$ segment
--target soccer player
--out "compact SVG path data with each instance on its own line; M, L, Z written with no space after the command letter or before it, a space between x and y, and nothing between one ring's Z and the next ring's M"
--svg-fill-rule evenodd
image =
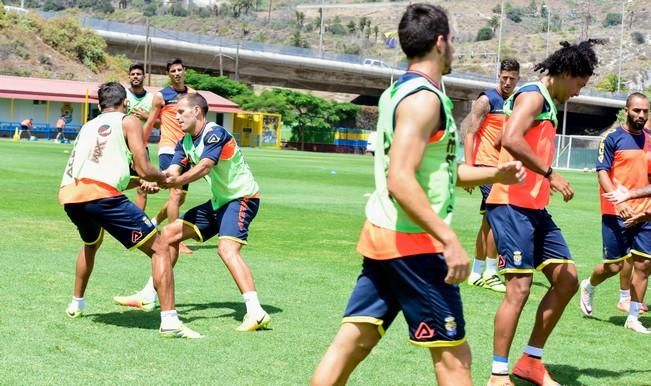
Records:
M171 85L164 88L154 95L149 117L144 125L145 138L148 139L158 118L160 118L160 138L158 154L159 160L159 168L164 171L170 166L176 144L182 138L184 134L176 119L176 105L179 97L196 91L185 85L185 67L181 59L176 58L168 62L166 66ZM184 202L189 187L185 185L181 187L169 189L169 198L155 218L155 224L160 224L166 217L171 224L178 218L181 206ZM185 244L180 243L180 253L190 254L193 252Z
M55 138L55 143L64 142L65 142L65 137L63 131L66 123L65 119L65 115L62 114L56 123L57 133L57 134Z
M130 86L127 89L127 101L126 114L137 116L143 125L147 122L153 102L153 94L144 88L144 81L145 73L143 64L136 63L131 65L128 72ZM144 210L146 208L147 198L146 188L143 186L137 186L136 191L135 205ZM147 147L148 136L144 135L146 152L149 160L149 151ZM149 190L155 190L155 186L148 186ZM137 173L132 172L132 176L137 178Z
M500 63L499 84L497 88L493 88L482 92L472 106L471 111L462 123L462 131L465 136L464 144L465 162L469 165L483 167L487 166L494 167L498 165L499 151L499 143L505 119L503 108L504 101L512 94L519 80L519 63L513 59L505 59ZM473 261L471 273L468 280L468 284L500 292L505 292L505 287L497 274L497 255L493 235L485 216L485 201L491 189L491 185L481 185L480 190L482 197L480 208L482 222L476 238L475 257ZM471 192L472 188L466 189Z
M545 208L549 202L550 190L561 193L565 201L572 199L574 193L568 182L551 168L555 149L554 142L557 124L557 103L561 104L579 93L589 80L597 64L597 58L592 46L599 41L589 40L577 44L561 43L562 47L542 62L535 65L533 70L544 74L539 81L523 85L504 103L504 110L507 117L501 140L500 163L515 159L523 163L527 170L525 183L514 185L494 184L487 200L487 218L494 235L499 256L498 268L506 280L506 294L495 316L492 373L488 385L512 385L509 377L508 357L519 319L529 295L535 270L542 271L551 285L538 306L534 326L523 354L513 368L513 374L537 385L556 385L542 363L544 345L568 303L578 288L576 269L565 240Z
M377 130L380 143L375 154L375 189L366 206L367 220L363 226L357 249L364 257L362 270L345 311L341 327L315 371L311 381L313 385L340 385L345 383L354 369L370 353L399 312L403 312L409 326L409 341L416 345L430 349L438 385L471 386L471 352L465 336L465 326L458 284L464 281L469 273L469 260L459 240L450 227L454 203L455 184L479 184L500 181L514 183L524 176L521 162L511 162L496 168L476 168L466 165L457 165L458 136L452 113L452 102L440 89L442 74L450 72L453 55L453 39L445 9L429 4L413 4L408 6L400 21L398 32L401 46L409 62L408 71L385 91L380 98Z
M204 242L218 234L218 254L229 270L243 297L247 311L243 322L236 330L241 331L252 331L266 328L272 320L260 305L252 273L240 254L242 246L247 244L248 229L258 210L259 200L258 186L233 137L222 127L206 120L208 105L205 99L197 93L190 93L180 97L177 103L177 119L185 135L176 145L175 154L169 168L165 172L168 176L166 185L174 187L182 186L203 178L208 182L213 196L210 200L187 211L180 220L169 224L162 231L164 242L170 246L172 264L175 264L178 257L178 244L183 240L191 238ZM150 310L156 295L150 280L143 290L132 296L114 298L117 303ZM189 165L193 166L181 175L182 169L187 169Z
M31 140L32 136L31 131L34 127L33 126L33 118L27 118L22 121L21 120L20 129L20 131L21 136L23 132L26 132L28 136L28 140Z
M79 133L64 172L59 193L59 199L71 221L75 224L84 243L77 258L76 275L72 300L65 312L71 318L82 316L85 308L84 293L93 269L96 254L103 241L104 228L128 249L139 249L151 258L153 282L160 299L161 318L160 337L181 338L198 338L203 337L182 324L177 315L174 302L174 280L169 250L144 212L127 199L122 192L128 187L130 180L129 166L132 155L135 168L144 179L164 184L167 177L148 162L145 153L140 123L135 117L125 116L126 91L120 83L111 82L100 85L98 95L101 114L83 126Z
M644 327L638 320L647 286L648 275L651 270L651 224L643 218L645 213L651 211L651 198L639 198L613 205L602 196L601 201L604 262L595 267L589 279L583 280L581 284L580 308L585 315L592 316L595 287L610 277L620 272L624 266L624 260L631 258L634 270L632 274L630 295L631 299L627 318L623 327L644 334L651 334L651 330ZM628 190L643 188L648 184L648 159L649 138L643 131L649 116L649 102L646 96L640 93L633 93L627 98L625 110L626 122L621 126L608 132L601 142L599 147L596 167L600 186L600 193L607 193L615 190L615 179ZM623 223L627 220L631 220L628 227Z

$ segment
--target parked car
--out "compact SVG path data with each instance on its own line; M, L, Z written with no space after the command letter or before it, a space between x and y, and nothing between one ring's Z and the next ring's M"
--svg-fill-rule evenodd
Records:
M382 61L377 59L365 58L363 62L363 65L374 66L382 68L390 68L390 66L389 66Z

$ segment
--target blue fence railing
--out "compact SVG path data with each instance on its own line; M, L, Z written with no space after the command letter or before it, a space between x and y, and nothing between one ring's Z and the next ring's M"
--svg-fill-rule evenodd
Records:
M30 131L31 135L39 138L48 139L55 139L57 132L56 126L42 122L34 122L33 127ZM11 137L14 135L16 129L21 130L21 122L17 121L0 121L0 136ZM71 124L64 127L64 136L68 139L74 139L80 129L80 125Z

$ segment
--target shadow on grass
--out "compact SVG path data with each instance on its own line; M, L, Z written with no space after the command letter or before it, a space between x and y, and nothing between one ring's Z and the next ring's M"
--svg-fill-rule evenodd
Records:
M565 386L580 386L584 384L577 379L581 376L585 375L604 381L607 379L615 380L627 375L651 373L651 370L647 370L627 369L614 371L606 369L588 368L580 368L573 366L561 364L546 364L547 368L557 382ZM532 384L525 381L513 377L516 386L527 386Z
M209 303L177 304L176 306L181 318L185 322L190 322L201 319L230 318L239 321L243 320L245 313L245 307L243 303L239 302L213 302ZM112 325L120 327L149 329L158 329L160 322L160 315L158 308L151 312L146 312L125 308L124 312L113 312L102 314L92 314L87 316L95 322ZM191 316L194 312L206 310L209 309L226 309L231 310L216 316ZM284 312L281 308L269 305L262 305L267 313L274 314Z
M589 319L595 321L607 324L611 324L619 327L623 327L627 318L627 315L622 313L623 314L610 316L609 315L608 319L604 318L600 318L592 316L593 317L584 317L585 319ZM646 326L651 322L651 316L642 313L639 317L640 321Z
M194 251L194 250L209 249L217 249L217 244L215 243L204 243L206 244L188 245L188 248Z

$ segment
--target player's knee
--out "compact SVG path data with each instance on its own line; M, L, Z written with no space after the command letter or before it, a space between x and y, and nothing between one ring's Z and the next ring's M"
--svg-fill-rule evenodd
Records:
M526 283L509 283L509 286L507 286L507 290L505 298L508 302L522 304L526 303L530 293L530 286L528 282Z
M240 254L238 249L229 244L225 245L224 243L220 243L218 246L218 253L221 258L225 260L232 260L241 258Z
M624 263L623 261L619 261L621 262L604 264L604 270L608 272L613 275L618 273L623 269Z

